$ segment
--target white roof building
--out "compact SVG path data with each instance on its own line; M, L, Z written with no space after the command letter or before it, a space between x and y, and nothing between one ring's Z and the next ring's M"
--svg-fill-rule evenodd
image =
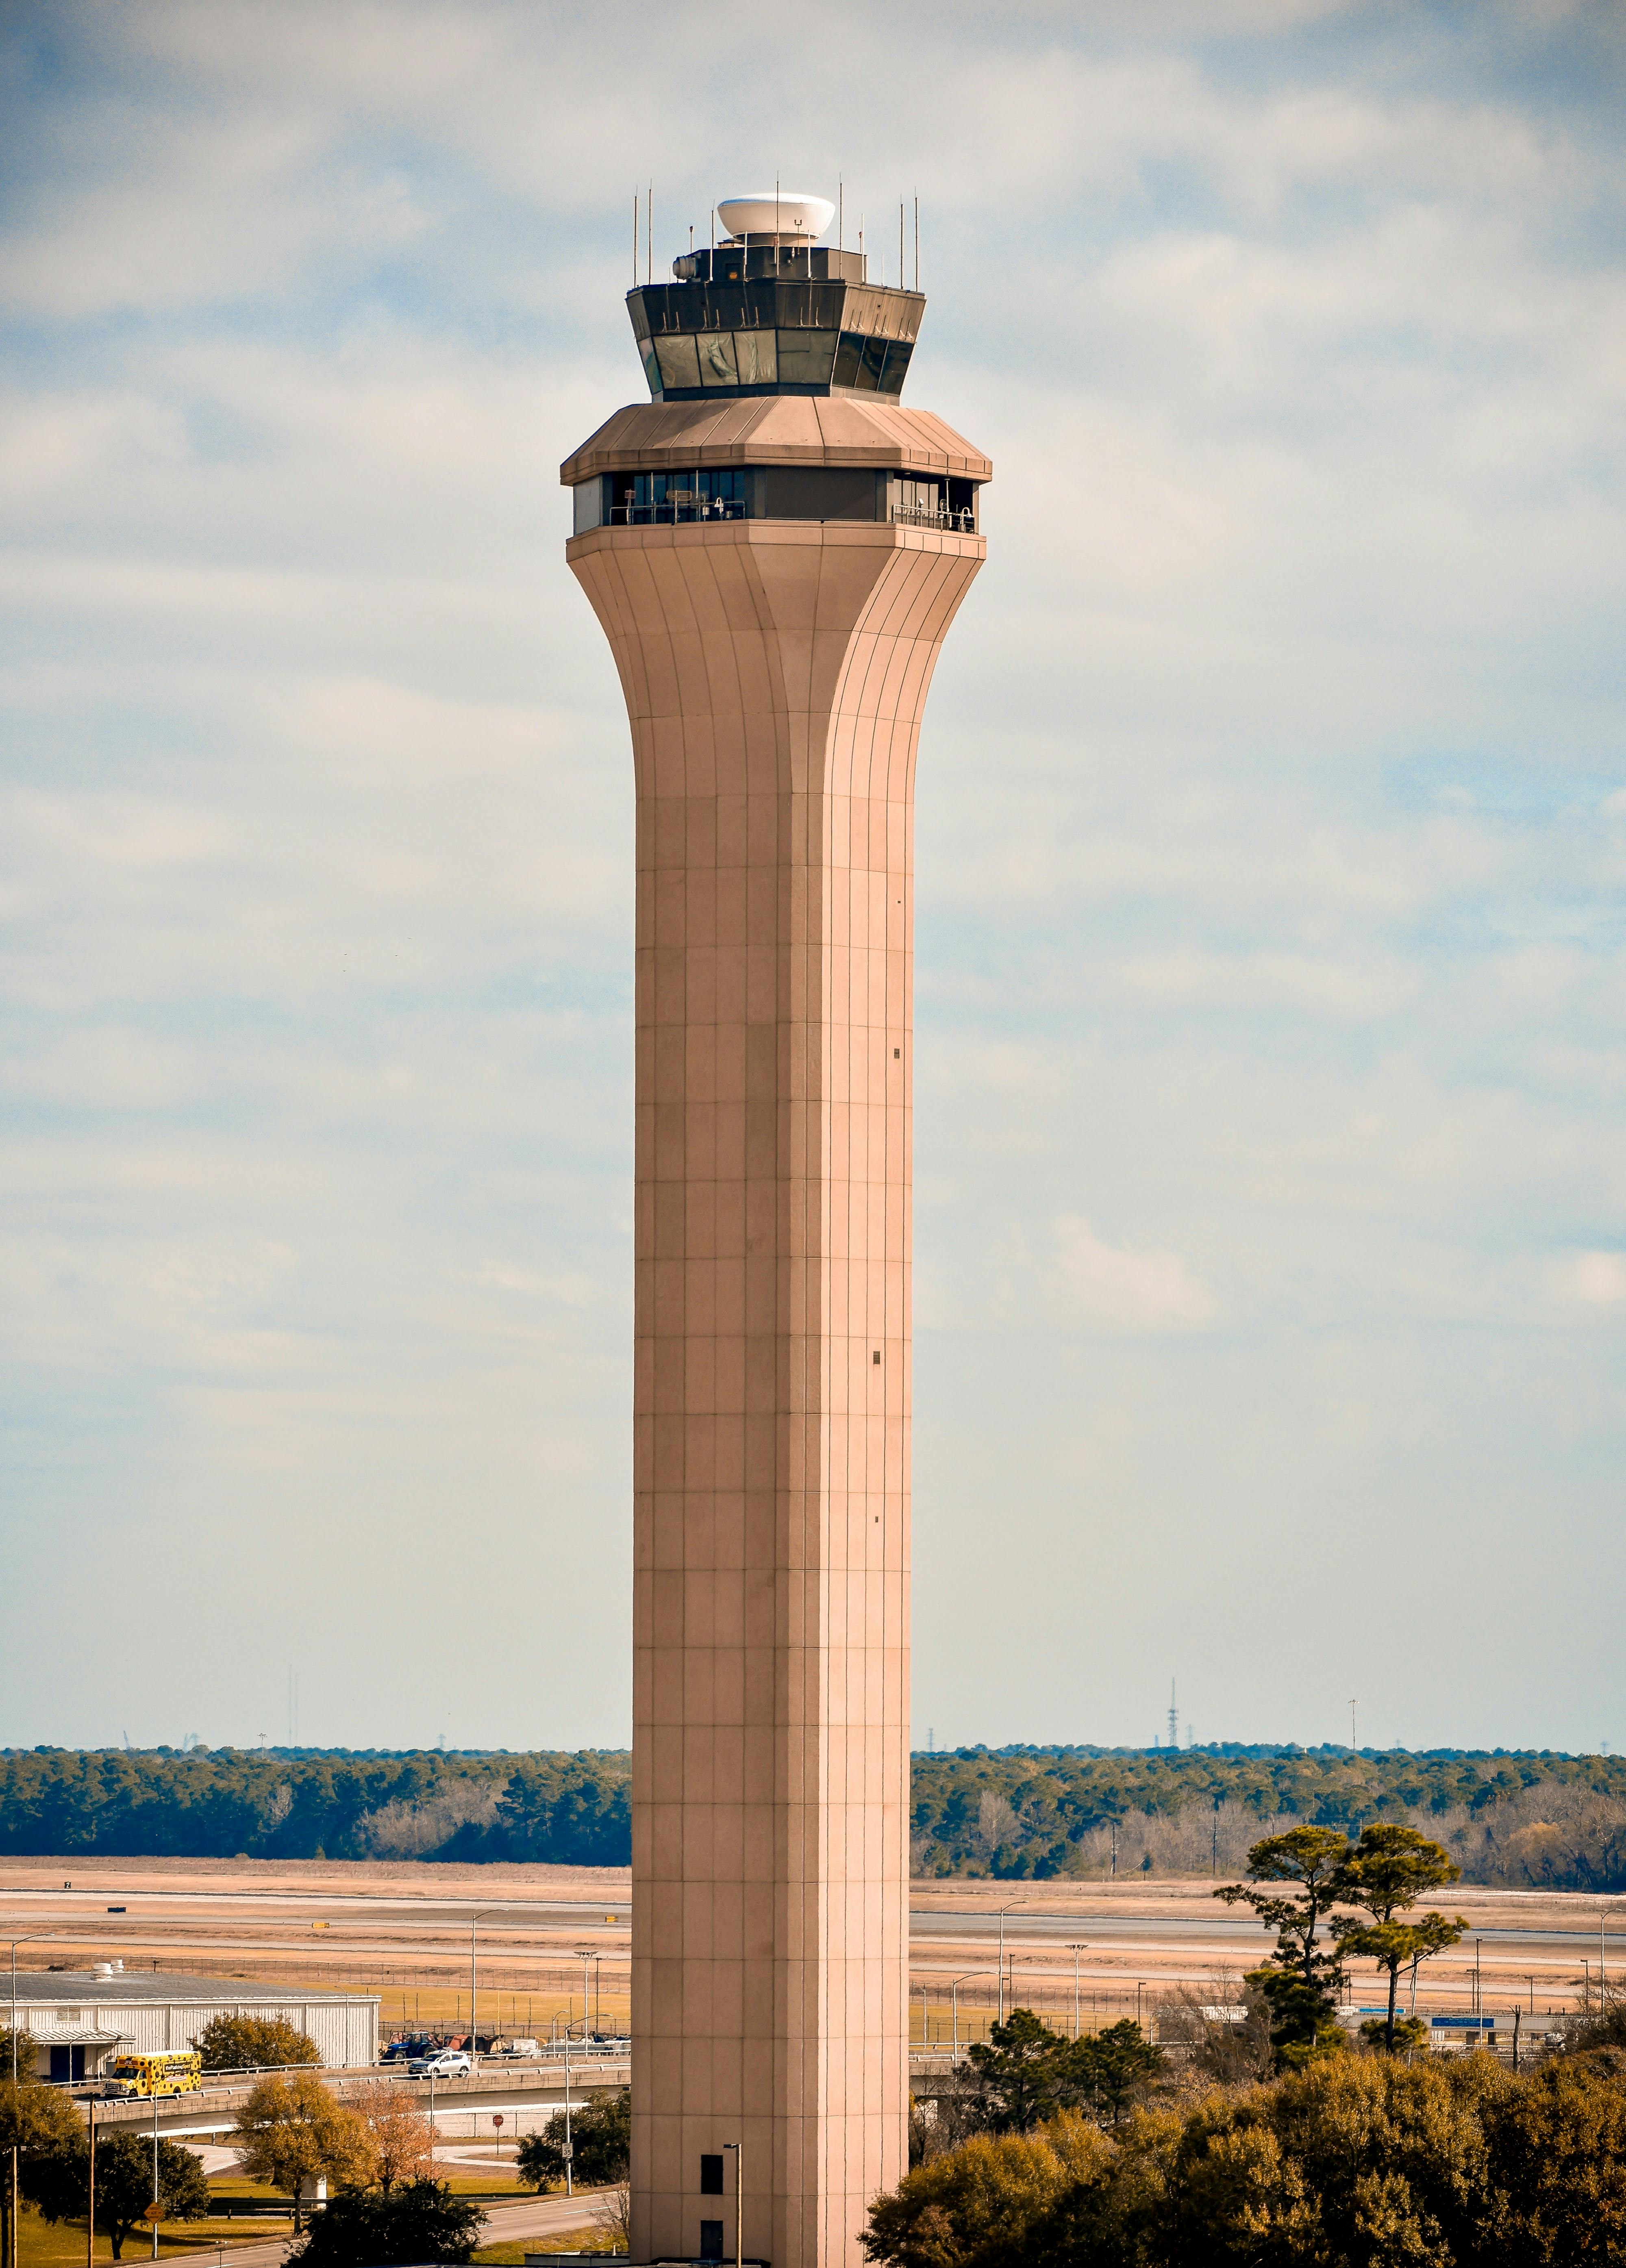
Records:
M102 1962L87 1970L18 1971L16 1981L16 2022L37 2042L39 2076L65 2082L96 2076L113 2055L188 2049L213 2017L239 2014L263 2020L284 2019L313 2039L327 2066L357 2066L377 2062L379 2002L376 1996L258 1983L249 1980L127 1970L118 1962ZM0 1972L0 2022L11 2021L10 1977Z

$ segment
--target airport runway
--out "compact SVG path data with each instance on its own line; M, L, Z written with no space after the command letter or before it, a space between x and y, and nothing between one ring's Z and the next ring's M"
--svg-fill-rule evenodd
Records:
M411 2019L420 1989L430 2010L467 1989L471 1926L477 1919L482 1990L493 1992L492 2018L519 2022L514 1997L537 1995L541 2023L581 1990L577 1953L592 1954L607 2002L626 2000L630 1916L626 1873L614 1870L597 1896L581 1894L589 1870L559 1869L485 1882L478 1869L431 1865L372 1871L357 1862L280 1862L258 1875L254 1863L85 1860L0 1865L0 1939L36 1936L21 1964L123 1958L129 1966L298 1979L306 1988L383 1991L391 2024ZM1077 1984L1110 2010L1114 1993L1201 1983L1251 1967L1269 1948L1269 1937L1246 1912L1216 1907L1206 1881L1005 1883L972 1880L916 1884L910 1919L912 1978L931 2005L931 2029L956 1982L962 2015L993 1999L1002 1923L1012 1989L1049 2009ZM1572 2001L1600 1958L1610 1975L1626 1974L1626 1900L1479 1889L1464 1884L1430 1902L1468 1915L1468 1940L1424 1970L1419 1991L1434 2003L1462 2001L1474 1970L1501 1997L1560 2007Z

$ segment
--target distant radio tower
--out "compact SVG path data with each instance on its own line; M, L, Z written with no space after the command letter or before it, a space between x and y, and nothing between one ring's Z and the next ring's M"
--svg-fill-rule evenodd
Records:
M1171 1679L1171 1699L1168 1713L1168 1727L1169 1746L1172 1749L1179 1749L1178 1723L1175 1682Z

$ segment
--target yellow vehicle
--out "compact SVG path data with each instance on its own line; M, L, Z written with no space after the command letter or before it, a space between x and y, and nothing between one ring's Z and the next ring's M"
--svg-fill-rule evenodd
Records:
M166 2051L151 2054L120 2056L105 2071L105 2094L110 2096L144 2097L176 2095L199 2089L202 2084L202 2061L196 2051Z

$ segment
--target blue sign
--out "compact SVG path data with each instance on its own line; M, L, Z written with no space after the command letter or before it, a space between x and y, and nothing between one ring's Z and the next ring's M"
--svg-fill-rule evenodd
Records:
M1493 2016L1436 2016L1430 2021L1433 2029L1475 2029L1491 2030L1496 2028L1497 2019Z

